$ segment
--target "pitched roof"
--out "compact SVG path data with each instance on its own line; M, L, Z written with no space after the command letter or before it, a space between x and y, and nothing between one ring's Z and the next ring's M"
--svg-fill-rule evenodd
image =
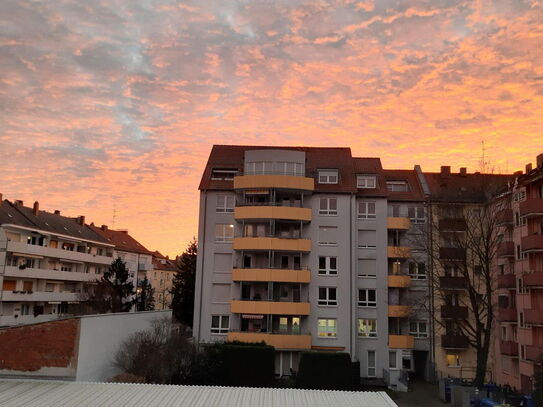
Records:
M88 226L91 228L98 234L105 238L109 243L114 244L116 249L124 251L136 253L150 255L154 254L148 250L140 243L130 235L129 236L128 231L124 230L113 230L106 227L108 226L97 227L92 223Z
M177 267L176 266L175 261L172 260L162 255L159 251L155 251L154 253L153 251L153 265L155 270L170 271L177 271Z
M383 170L383 174L385 179L385 185L387 181L406 181L409 185L409 191L405 192L396 192L388 191L388 201L423 201L425 198L415 170Z
M63 235L72 237L78 239L89 240L97 243L110 244L107 240L87 225L79 223L78 218L65 217L59 214L40 210L35 214L34 209L18 204L13 203L8 200L2 200L0 210L0 224L11 224L23 227L30 228L57 235Z

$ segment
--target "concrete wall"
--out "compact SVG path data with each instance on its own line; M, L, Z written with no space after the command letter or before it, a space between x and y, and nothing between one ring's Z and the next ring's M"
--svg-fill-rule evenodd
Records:
M120 373L113 365L114 356L119 347L129 336L138 331L144 330L150 327L153 321L163 318L171 318L171 310L155 311L132 313L107 314L81 317L80 331L79 350L76 377L76 381L104 381Z

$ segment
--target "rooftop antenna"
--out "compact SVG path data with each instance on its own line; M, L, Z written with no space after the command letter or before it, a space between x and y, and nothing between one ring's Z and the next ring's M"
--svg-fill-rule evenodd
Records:
M117 215L116 203L116 199L115 197L113 210L112 223L112 229L115 229L115 223Z
M484 138L482 141L482 151L481 168L481 172L484 173L486 172L485 152Z

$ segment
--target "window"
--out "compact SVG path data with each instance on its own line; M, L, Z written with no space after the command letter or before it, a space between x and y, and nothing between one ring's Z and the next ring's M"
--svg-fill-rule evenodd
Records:
M374 175L357 175L357 186L358 188L367 189L372 189L376 188L376 176Z
M215 227L215 241L218 242L231 242L233 238L234 234L234 225L230 224L216 224Z
M214 334L224 334L228 333L229 329L229 316L225 315L213 315L212 317L211 328L211 333Z
M29 315L30 313L30 308L28 304L22 304L21 307L21 315Z
M361 201L358 204L358 219L375 219L376 217L376 206L375 202Z
M400 217L400 206L398 205L392 205L391 208L391 213L392 217Z
M338 182L338 170L318 170L318 183L321 184L337 184Z
M338 213L337 208L337 198L320 198L319 216L320 215L326 215L330 216L339 214Z
M375 307L376 305L376 290L374 289L359 289L358 292L358 306L361 307Z
M389 368L392 369L396 369L397 367L397 358L396 356L397 352L395 351L389 351Z
M234 179L234 177L238 171L236 170L238 169L213 169L212 171L211 180L216 180L229 181Z
M416 338L427 338L428 336L427 326L427 322L423 321L410 321L409 326L410 335L415 337Z
M516 192L513 196L513 200L516 202L518 202L526 200L526 191L524 190L523 190Z
M275 168L274 173L282 175L286 175L303 176L304 174L303 167L303 163L287 162L275 162Z
M61 265L61 271L71 272L72 270L72 266L65 265Z
M408 216L413 223L418 224L425 223L425 208L423 207L408 207Z
M336 245L338 240L338 234L337 227L333 226L323 226L319 227L319 245Z
M414 279L422 280L426 280L427 276L426 271L426 267L425 263L414 262L410 262L409 265L409 275Z
M337 302L336 289L335 287L319 287L319 296L318 305L333 306L337 306Z
M358 337L370 337L372 338L377 337L376 326L376 320L374 319L358 319Z
M245 173L248 175L254 175L273 174L273 162L269 161L257 161L255 162L247 162L245 165Z
M216 212L219 213L230 213L234 212L234 198L233 196L225 195L218 195L217 197L217 201Z
M336 319L323 319L319 318L318 321L318 336L322 338L336 338L337 334L337 323Z
M387 181L386 183L388 191L393 192L408 192L409 190L409 184L405 181Z
M374 230L358 230L358 248L375 248L376 246L376 231Z
M337 275L337 258L335 257L326 257L322 256L320 257L319 258L319 263L318 274L323 275Z
M360 277L364 277L375 278L376 276L376 260L374 259L358 259L358 276Z
M367 373L368 377L375 377L376 375L376 352L373 350L368 350Z
M458 354L452 353L447 353L446 356L447 365L450 367L459 367L460 365L460 359Z

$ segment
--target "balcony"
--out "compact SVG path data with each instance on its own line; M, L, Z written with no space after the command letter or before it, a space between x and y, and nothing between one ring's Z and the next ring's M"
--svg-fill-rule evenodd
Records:
M299 283L310 283L311 279L311 272L307 270L279 269L260 269L252 268L250 269L234 269L232 273L232 281L263 282L276 282Z
M233 300L231 303L231 312L241 314L251 314L274 315L310 315L310 303L306 302L283 302L261 301L255 301Z
M234 189L249 189L270 188L289 189L310 191L314 191L314 179L300 176L280 175L245 175L234 177Z
M537 271L530 274L524 274L523 279L523 284L528 287L533 288L543 288L543 271Z
M149 271L153 270L153 264L149 263L138 263L138 271Z
M411 283L411 277L407 275L389 275L388 278L388 287L393 288L406 288L410 287Z
M237 237L233 239L233 250L263 250L267 251L271 250L284 251L307 252L311 252L311 240L309 239L290 238L268 237Z
M467 319L468 317L468 307L464 306L458 306L444 305L442 306L441 307L441 317L445 319Z
M439 255L441 260L458 260L462 261L466 259L466 249L464 248L457 248L441 247L439 250Z
M101 278L101 275L90 273L70 272L54 270L31 268L20 269L19 267L11 266L6 266L5 271L5 276L8 277L22 278L41 279L61 280L68 281L79 281L86 282L95 281Z
M518 343L513 341L502 341L504 340L500 341L500 353L503 355L514 356L518 356L519 352Z
M543 234L532 234L534 235L525 236L521 238L521 247L523 252L543 252Z
M512 241L506 241L499 243L497 247L497 256L500 257L514 257L515 253L514 252L514 242Z
M520 215L523 217L530 217L543 216L543 198L529 198L521 203L520 201L519 207Z
M7 247L7 251L12 252L48 257L84 262L108 265L113 261L112 257L95 255L87 253L84 253L43 246L33 245L20 242L9 241Z
M462 277L442 276L444 277L439 277L440 287L440 288L450 290L457 290L466 289L467 287L467 283L466 278Z
M526 346L525 351L525 358L528 360L533 361L531 362L541 363L541 358L543 354L543 347L541 346L529 345L531 346Z
M414 336L406 335L390 335L388 336L389 348L394 349L413 349L414 347Z
M440 219L439 222L439 229L441 232L454 231L465 231L467 227L465 219L446 218L444 219Z
M510 274L498 275L497 278L497 282L498 288L501 288L512 289L516 288L516 278L515 274L509 273Z
M311 349L311 335L278 334L246 332L229 332L227 339L229 341L237 341L249 343L264 342L268 345L273 346L278 349Z
M236 206L234 212L234 218L237 220L275 219L288 220L296 220L308 222L312 220L312 212L311 208L305 208L285 206Z
M499 321L504 322L516 322L517 320L517 312L516 308L499 308L498 311L498 315L497 317Z
M525 309L524 312L524 318L526 323L536 325L543 325L543 314L542 310L538 309Z
M62 292L47 292L25 291L3 291L2 297L2 301L9 301L24 302L28 301L47 302L78 302L80 298L80 293Z
M387 220L387 228L393 230L409 230L410 228L410 223L411 223L409 218L401 217L388 217Z
M464 349L468 348L469 344L468 338L463 335L441 335L441 347L447 349Z
M9 326L22 325L29 324L46 322L60 318L58 314L42 314L37 316L31 315L18 315L16 318L14 315L6 316L0 316L0 327Z
M388 308L388 316L391 317L401 318L405 318L409 317L412 311L412 306L408 305L389 305Z
M387 250L388 258L403 259L412 257L411 256L411 250L409 247L397 246L388 246Z
M513 210L510 208L504 208L506 209L499 210L496 214L496 222L498 226L512 225L513 223Z

